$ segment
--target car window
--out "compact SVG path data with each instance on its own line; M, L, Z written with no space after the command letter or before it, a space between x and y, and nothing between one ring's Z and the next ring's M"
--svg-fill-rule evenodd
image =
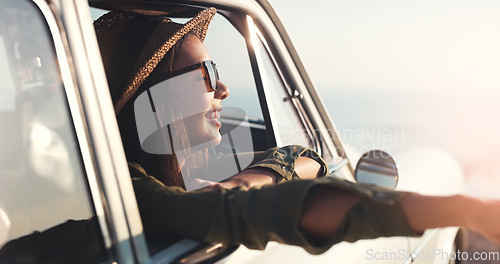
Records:
M245 37L223 16L217 14L211 22L204 44L218 70L220 79L230 90L230 96L222 101L223 109L221 113L220 142L204 141L205 133L196 139L188 137L199 127L189 127L201 120L204 125L207 118L205 102L207 89L197 89L207 84L199 78L199 68L162 80L152 86L143 86L130 104L122 111L129 111L135 122L121 122L121 115L118 116L118 123L122 132L122 140L128 161L140 165L149 175L161 177L170 173L164 168L156 168L147 162L155 163L158 158L164 159L161 164L182 164L174 177L182 177L179 185L189 191L206 187L215 182L223 181L248 167L254 159L254 152L266 150L271 146L268 131L268 123L264 120L262 100L259 96ZM148 238L147 243L153 258L163 258L166 252L170 252L167 258L174 259L181 250L173 253L168 249L180 245L197 245L175 237L163 237L159 239ZM103 14L102 10L93 9L91 13L95 20ZM99 42L111 37L96 30ZM136 135L130 135L131 141L123 131L137 131ZM174 22L185 23L186 19L173 18ZM184 145L182 138L186 134L188 138L188 145ZM142 202L138 197L139 208ZM135 126L129 130L124 127ZM101 50L103 57L108 56ZM138 146L133 146L134 142L138 142ZM142 215L143 223L147 221Z
M212 117L207 117L205 101L211 96L205 93L213 91L202 88L207 84L200 78L200 67L160 80L153 85L141 87L130 103L122 109L134 117L134 122L122 122L124 115L119 114L118 119L127 160L139 165L149 174L157 178L172 176L179 180L177 186L183 187L188 191L196 190L227 179L248 167L254 159L254 152L266 150L277 140L269 138L276 136L269 133L270 124L281 132L279 145L291 144L312 145L292 102L283 99L289 98L284 84L271 59L263 48L265 64L259 65L252 65L247 40L227 19L217 14L211 22L204 44L218 70L220 79L230 90L229 97L222 102L223 108L220 118L221 123L220 132L221 138L219 143L204 134L206 119L220 119ZM148 248L154 257L163 256L160 251L169 245L183 243L175 238L163 238L159 240L148 239ZM274 107L273 118L282 120L271 122L263 112L268 107ZM259 96L263 87L257 87L256 78L263 81L266 89L272 91L264 93L266 100ZM112 37L103 33L97 28L97 36L100 43ZM254 77L255 69L251 66L257 66L267 73ZM94 20L104 13L96 9L92 11ZM167 166L174 167L179 166L178 170L170 175ZM185 23L186 19L173 18L174 22ZM189 137L193 134L199 134L200 138ZM104 59L106 70L110 67ZM187 138L186 143L182 141L183 136ZM108 55L101 50L104 58ZM104 17L95 24L100 24ZM159 163L157 167L148 163L154 164ZM140 208L142 202L138 199Z
M0 262L10 263L20 257L48 263L62 261L69 263L80 261L100 262L105 260L103 241L89 192L78 143L69 110L64 87L51 33L42 13L33 2L21 0L0 0L0 80L0 171Z

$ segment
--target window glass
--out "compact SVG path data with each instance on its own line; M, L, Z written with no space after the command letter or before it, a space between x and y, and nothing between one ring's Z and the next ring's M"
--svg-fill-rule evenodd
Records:
M237 107L243 109L252 119L259 120L263 120L263 116L260 105L246 45L245 40L241 34L221 15L217 14L212 21L209 28L207 36L204 43L213 59L217 64L220 74L221 81L229 87L231 91L230 96L224 100L224 105L230 107Z
M0 263L11 263L19 257L36 259L37 261L49 263L69 263L102 261L103 243L89 195L74 129L71 120L51 35L42 14L31 1L7 0L0 0L0 80L0 171Z
M230 94L223 102L224 110L222 111L223 125L221 129L222 133L232 128L234 123L242 119L242 115L245 113L249 123L252 136L252 149L247 149L243 151L260 151L268 149L270 147L266 130L264 119L250 62L245 39L225 18L217 14L211 22L204 44L208 50L212 58L217 64L221 80L230 90Z
M260 71L263 83L267 92L268 99L271 117L275 127L278 132L276 136L278 145L282 146L295 144L309 147L313 147L308 131L304 128L302 121L301 121L296 108L293 104L291 98L288 94L283 81L266 48L262 42L259 42L257 56L261 57Z

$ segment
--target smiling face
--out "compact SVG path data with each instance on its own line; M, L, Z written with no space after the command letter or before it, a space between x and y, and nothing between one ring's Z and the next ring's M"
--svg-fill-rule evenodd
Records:
M221 140L221 136L219 130L221 126L220 117L220 113L222 109L221 101L229 95L229 90L222 82L218 81L215 92L208 87L201 73L201 69L197 69L191 74L186 74L188 86L190 83L194 84L186 89L179 87L174 92L173 98L180 107L190 109L187 111L182 111L184 125L186 129L189 141L189 145L193 147L199 145L207 146L207 142L210 147L219 144ZM190 35L184 42L177 56L173 65L173 71L194 65L211 59L209 54L202 42L195 35Z

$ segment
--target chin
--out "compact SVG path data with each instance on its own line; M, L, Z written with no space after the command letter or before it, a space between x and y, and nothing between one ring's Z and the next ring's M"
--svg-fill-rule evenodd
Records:
M222 135L221 137L220 133L218 133L218 137L214 139L214 141L215 145L213 146L216 146L220 144L222 140Z
M218 129L210 129L209 131L205 130L205 133L199 135L196 139L191 137L190 142L190 147L192 151L198 151L207 148L216 146L221 143L222 137Z
M217 130L217 131L212 132L210 137L205 140L205 141L209 148L210 147L211 147L219 145L222 139L222 137L218 129Z

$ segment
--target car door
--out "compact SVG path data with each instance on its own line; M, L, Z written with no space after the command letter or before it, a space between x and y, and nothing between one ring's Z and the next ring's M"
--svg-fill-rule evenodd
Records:
M98 203L93 202L101 200L91 194L96 183L87 180L92 178L92 173L86 161L89 157L84 152L89 147L81 144L82 124L70 110L75 107L76 97L68 62L66 58L59 29L50 7L43 1L11 1L1 0L0 5L0 73L2 81L0 85L1 96L0 125L1 144L0 149L0 263L35 262L55 262L59 260L68 262L85 261L96 263L104 262L113 259L108 231L97 218L105 209Z
M102 110L95 94L94 85L100 79L92 76L78 18L74 13L77 9L74 2L66 1L55 6L53 2L24 0L20 1L2 0L0 4L0 61L2 76L2 107L0 115L2 141L0 151L1 173L0 196L0 259L6 263L25 261L29 263L76 263L80 262L99 263L119 262L124 263L142 262L148 258L147 251L140 249L145 246L142 236L142 230L125 162L120 166L116 166L115 161L124 156L115 150L110 154L113 144L102 118ZM122 175L129 185L120 185L116 175ZM133 196L124 199L121 194ZM88 8L79 10L88 12Z

